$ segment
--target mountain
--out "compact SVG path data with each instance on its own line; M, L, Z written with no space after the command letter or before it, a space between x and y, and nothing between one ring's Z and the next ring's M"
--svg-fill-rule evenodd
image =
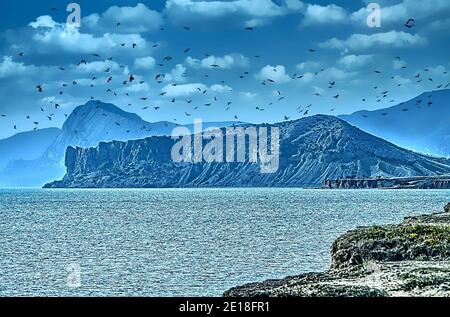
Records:
M135 114L126 112L112 104L95 101L90 101L84 105L77 106L64 123L62 128L57 135L41 154L31 158L19 157L15 160L10 161L0 175L0 184L4 186L31 187L40 187L47 182L61 177L65 174L64 157L67 146L82 147L93 147L101 143L115 140L122 141L141 139L149 136L170 135L178 125L170 122L162 122L150 123L145 121ZM204 129L216 125L220 127L231 125L230 121L220 123L209 123L203 124ZM189 124L188 129L193 131L193 126Z
M365 131L401 146L415 151L445 157L450 157L450 89L425 93L408 101L392 107L375 111L360 111L350 115L344 115L338 117L356 126Z
M175 141L168 137L152 137L140 140L121 142L100 143L98 147L85 149L69 147L66 153L66 161L67 173L63 179L46 185L49 188L67 187L71 188L190 187L303 187L320 186L325 180L352 177L362 178L383 176L387 177L424 176L450 174L450 160L423 155L401 148L352 126L344 121L332 116L319 115L298 120L271 125L263 124L255 128L280 128L280 151L279 168L275 173L262 174L258 163L177 163L172 160L171 152Z
M6 139L0 140L0 171L4 169L10 161L23 159L24 160L31 160L39 158L54 141L58 135L60 131L58 128L49 128L40 130L19 133Z

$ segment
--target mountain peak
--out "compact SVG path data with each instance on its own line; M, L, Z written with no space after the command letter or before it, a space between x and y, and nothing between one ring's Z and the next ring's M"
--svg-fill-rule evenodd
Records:
M88 113L94 113L98 112L115 114L120 116L128 118L130 120L142 120L138 115L133 113L127 112L118 107L113 104L109 103L105 103L100 100L89 100L86 104L76 107L72 113L76 115L80 114L84 116Z

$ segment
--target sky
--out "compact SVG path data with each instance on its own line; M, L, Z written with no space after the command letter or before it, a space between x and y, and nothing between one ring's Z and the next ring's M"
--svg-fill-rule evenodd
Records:
M67 23L69 1L55 0L28 1L18 0L1 0L0 5L0 139L35 128L61 127L67 115L76 107L92 99L110 102L151 122L164 120L189 123L196 119L215 121L275 122L317 114L340 115L364 109L371 110L392 106L450 82L450 40L450 0L385 0L376 2L381 9L379 27L369 27L367 19L372 13L367 7L370 1L317 0L312 2L296 0L259 0L199 1L195 0L105 1L77 0L82 12L79 27ZM404 25L410 17L414 20L409 28ZM129 81L131 74L136 80Z

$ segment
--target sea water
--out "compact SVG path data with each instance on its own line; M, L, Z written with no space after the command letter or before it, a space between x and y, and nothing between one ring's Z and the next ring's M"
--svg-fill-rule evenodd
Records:
M400 222L404 217L442 211L443 207L450 199L450 190L314 190L292 189L160 189L138 190L54 190L32 189L0 189L0 296L219 296L229 288L246 283L327 269L330 264L330 246L338 236L359 226Z

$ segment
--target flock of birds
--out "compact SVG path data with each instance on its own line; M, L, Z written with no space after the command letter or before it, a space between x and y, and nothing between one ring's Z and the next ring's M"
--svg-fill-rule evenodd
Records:
M124 77L117 78L112 75L112 67L108 67L108 62L114 61L113 57L104 58L99 54L92 54L92 61L102 61L106 64L104 70L106 81L104 84L112 86L104 91L108 94L111 94L116 97L119 95L118 89L113 89L113 83L120 83L121 87L137 84L141 85L147 83L143 80L136 79L142 77L138 75L129 74ZM206 88L197 87L199 96L207 96L212 100L200 105L192 99L185 99L181 101L187 106L192 108L184 113L186 117L192 116L193 112L201 107L211 107L219 103L219 98ZM260 84L275 92L275 100L269 102L265 107L260 105L255 107L256 111L264 111L276 102L280 102L288 98L278 89L274 89L277 80L270 78L264 78ZM50 103L53 110L47 112L44 106L39 109L50 122L54 118L55 112L62 108L61 105L54 101L56 98L50 98ZM391 92L376 86L374 88L377 103L388 100ZM434 84L434 79L430 76L426 75L430 73L430 69L424 69L423 72L418 73L414 76L414 80L418 83L426 81ZM127 106L132 106L137 100L139 103L147 103L152 99L148 96L141 97L131 96L129 92L122 93L130 100ZM296 109L298 116L303 117L309 115L313 106L312 102L311 104L304 106L300 106ZM75 87L80 84L75 80L71 80L61 84L59 94L61 97L70 86ZM166 81L167 72L161 72L153 78L154 83L158 85L163 85ZM162 69L176 60L171 56L166 56L157 65ZM46 90L46 85L42 83L36 85L36 92L39 94L45 94ZM332 79L328 82L327 89L332 90L340 85L336 80ZM138 43L121 43L120 46L124 48L135 49L138 47ZM141 104L142 110L152 109L156 112L162 108L157 105L148 105L144 106ZM31 121L34 126L34 131L38 129L40 122L32 119L30 115L26 115L26 119ZM89 63L87 58L76 62L76 67L80 67L87 66ZM229 111L233 109L233 100L227 100L225 103L225 111ZM414 19L410 19L403 25L407 28L413 28L416 22ZM302 80L306 75L297 73L289 76L294 80ZM246 71L238 75L240 80L244 80L251 75ZM93 75L89 87L95 87L99 79ZM168 92L161 89L158 98L168 98ZM219 64L212 64L208 66L211 71L222 68ZM339 93L332 94L332 101L335 102L343 96ZM436 89L441 89L450 87L450 83L436 85ZM373 70L373 76L384 76L383 72L379 70ZM312 94L318 98L323 98L322 89ZM317 49L309 48L307 54L315 54ZM172 103L180 102L175 98L169 97L168 101ZM313 73L316 77L326 70L322 69ZM283 115L282 119L286 121L291 120L290 115ZM191 27L184 26L183 31L188 32L192 31ZM255 28L247 27L245 32L253 32ZM417 99L417 106L420 107L424 101ZM22 57L27 54L24 52L19 52L17 56ZM433 102L429 100L426 102L428 107L432 106ZM67 70L60 65L59 69L62 73ZM185 54L191 51L191 48L187 48L183 51ZM280 70L275 66L272 73L276 73ZM238 114L234 114L233 119L238 120L239 118ZM254 59L260 59L261 55L254 55ZM120 69L125 69L127 65L119 65ZM220 84L225 86L226 82L220 79ZM100 99L93 96L89 96L91 100ZM337 107L332 107L329 112L334 112ZM390 80L395 80L397 76L390 76ZM152 48L156 48L160 44L153 44ZM205 58L211 57L211 54L206 53ZM207 78L211 76L211 73L203 75ZM172 82L171 86L176 87L178 84ZM369 98L364 98L360 101L366 102ZM14 130L18 129L17 124L13 125ZM120 21L115 27L121 28ZM395 57L398 61L402 60L400 56ZM390 99L389 102L394 103L395 99ZM187 77L186 72L180 76ZM406 69L408 66L402 66L401 69ZM1 117L6 117L6 114L0 114ZM79 115L74 110L73 115ZM399 82L396 86L403 86ZM69 114L64 114L67 119ZM57 11L53 7L51 11ZM405 107L403 111L409 111ZM383 117L389 113L383 113ZM164 27L159 30L164 31ZM177 122L177 118L172 119ZM444 75L448 74L445 70Z

